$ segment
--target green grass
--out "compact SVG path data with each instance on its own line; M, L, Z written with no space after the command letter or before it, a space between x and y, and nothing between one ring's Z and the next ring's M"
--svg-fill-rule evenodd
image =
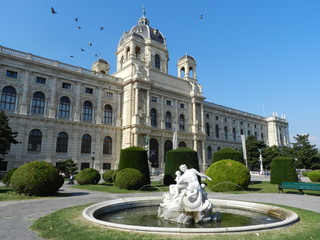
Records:
M36 199L40 197L31 196L28 196L20 194L19 194L13 191L12 188L6 187L2 187L1 185L0 190L0 201L8 201L19 200L23 200Z
M146 186L142 188L139 190L131 190L121 189L117 187L110 183L106 183L94 185L77 185L71 187L73 188L86 190L97 191L112 193L137 193L156 192L163 191L161 192L166 192L169 190L168 186L166 186L157 182L153 182L152 181L151 186Z
M208 234L199 236L187 235L171 235L147 234L113 230L92 223L86 220L82 216L82 211L87 205L77 206L60 210L39 219L32 224L31 229L38 232L40 237L53 240L68 240L72 239L83 240L172 240L176 239L205 240L213 239L216 240L251 240L255 239L272 240L289 240L320 239L320 214L310 211L283 206L279 206L296 212L300 218L299 222L289 227L280 229L274 229L270 231L265 231L248 233L234 234Z

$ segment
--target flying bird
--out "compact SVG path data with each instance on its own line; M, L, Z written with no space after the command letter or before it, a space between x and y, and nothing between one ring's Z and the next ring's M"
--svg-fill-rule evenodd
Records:
M100 26L100 30L103 30L105 28L102 26Z
M201 14L199 18L202 19L203 19L203 15Z
M56 14L57 13L53 7L51 7L51 12L52 14Z
M80 26L76 27L80 30L82 27Z
M71 55L70 57L73 58L75 57Z
M95 57L98 57L97 53L96 55L95 53Z
M85 50L81 48L80 48L83 53Z
M77 19L76 17L74 21L78 22L78 18Z
M88 46L92 46L92 43L91 42L87 43L90 45Z

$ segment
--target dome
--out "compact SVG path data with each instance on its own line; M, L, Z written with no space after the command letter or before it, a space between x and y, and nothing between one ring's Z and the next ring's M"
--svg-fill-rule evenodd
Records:
M178 62L182 61L183 60L191 60L196 61L194 57L191 56L186 54L186 55L183 56L179 58Z
M157 29L155 29L149 26L149 20L145 17L145 13L143 10L143 15L139 20L137 25L131 28L132 29L128 32L124 32L124 33L119 42L119 46L123 44L127 38L132 37L130 36L135 36L142 39L149 39L153 40L162 44L165 44L165 38L161 32Z
M93 63L96 64L94 63L99 63L108 64L109 66L109 62L108 61L101 58L100 58Z

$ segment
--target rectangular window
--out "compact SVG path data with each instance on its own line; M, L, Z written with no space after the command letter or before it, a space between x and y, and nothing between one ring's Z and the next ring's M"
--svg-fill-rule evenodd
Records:
M9 70L6 70L6 77L13 78L17 78L18 76L18 72L13 71Z
M209 119L210 117L210 115L208 114L206 114L206 118Z
M227 118L224 118L224 122L227 122Z
M62 88L67 89L71 89L71 84L69 83L63 82L62 84Z
M157 101L157 97L152 96L151 99L151 101L156 103Z
M185 104L184 103L180 103L180 108L184 109L185 108Z
M103 163L103 170L110 170L111 168L111 163Z
M36 83L42 84L46 84L46 78L40 77L36 77Z
M85 88L85 93L89 94L93 94L93 89L91 88Z
M86 163L82 162L81 165L81 170L88 168L90 168L90 163Z
M0 171L7 171L7 163L9 162L5 161L1 161L0 164Z
M106 92L106 97L110 99L114 98L113 97L113 93L111 92Z
M219 117L217 116L214 118L217 120L219 120Z
M172 102L170 100L166 100L166 105L171 106Z

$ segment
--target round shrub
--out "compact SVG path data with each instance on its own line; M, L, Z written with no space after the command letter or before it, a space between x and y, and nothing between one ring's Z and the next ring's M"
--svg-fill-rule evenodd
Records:
M271 163L270 175L271 173L270 179L270 183L273 184L279 184L283 182L298 182L298 177L294 164L294 159L290 157L274 157Z
M308 173L308 178L313 182L320 182L320 170L316 170Z
M3 176L2 181L6 186L9 186L10 184L11 178L13 174L18 168L14 168L10 170Z
M98 181L99 183L101 177L99 172L96 170L92 168L87 168L82 170L76 175L75 179L78 184L81 185L98 184Z
M123 169L117 173L115 180L114 185L120 188L120 189L137 190L144 186L144 177L142 173L138 170L133 168L125 168L127 169Z
M116 170L109 170L105 172L104 172L102 176L103 180L107 183L113 183L115 179L115 177L118 171Z
M120 159L119 163L118 168L119 171L126 168L133 168L138 170L143 174L144 178L144 185L149 184L150 184L150 176L148 158L147 151L141 148L133 146L125 149L122 149L120 153Z
M163 183L166 185L175 184L175 179L176 177L175 172L179 170L180 165L185 164L187 165L188 169L193 168L199 171L198 155L197 152L192 149L188 148L178 148L174 150L172 150L167 152L166 157L166 161L164 173L164 178Z
M227 159L229 159L241 162L242 163L244 163L243 156L240 151L238 151L232 148L223 148L223 149L216 151L213 155L212 159L212 163L214 163L220 160Z
M59 174L59 170L51 164L47 162L34 161L23 165L16 170L13 174L10 182L12 187L14 191L18 193L27 195L44 196L48 196L53 194L63 185L64 181L63 177Z
M210 191L222 192L227 191L239 191L247 189L247 188L250 183L250 173L248 169L247 169L245 165L237 161L229 159L221 160L211 165L206 171L206 175L213 179L211 180L206 180L207 185Z

